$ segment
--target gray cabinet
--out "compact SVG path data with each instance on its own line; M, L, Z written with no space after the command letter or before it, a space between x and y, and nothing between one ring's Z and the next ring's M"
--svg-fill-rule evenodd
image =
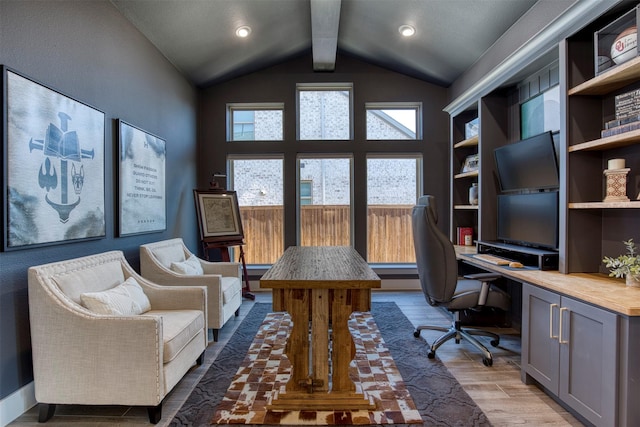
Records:
M523 284L522 365L523 382L529 382L531 377L591 423L598 426L616 426L618 378L618 315L610 312L529 284Z

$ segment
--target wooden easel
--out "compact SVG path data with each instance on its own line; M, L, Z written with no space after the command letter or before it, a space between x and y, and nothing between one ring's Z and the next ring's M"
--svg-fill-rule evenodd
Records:
M242 265L244 284L242 294L244 298L255 300L255 295L250 292L250 286L248 273L245 260L243 246L246 243L242 240L218 241L207 241L206 239L202 241L204 254L207 261L209 261L209 250L214 249L219 249L221 254L221 260L224 262L231 262L229 251L229 247L239 246L239 260Z
M242 294L244 298L255 300L255 295L250 292L250 286L248 273L245 260L243 246L245 245L241 223L239 236L230 236L229 238L221 237L203 237L202 223L203 223L200 213L198 203L196 198L196 209L198 213L198 218L201 228L200 227L201 241L203 246L203 250L206 260L209 261L209 250L214 249L219 249L221 254L221 260L224 262L230 262L229 248L239 246L239 259L242 264L242 271L244 284ZM219 183L217 179L226 179L226 175L219 173L213 173L209 191L213 193L228 193ZM236 214L239 220L241 214L237 210ZM233 192L234 197L235 199L235 192ZM237 207L237 199L236 201L236 209Z

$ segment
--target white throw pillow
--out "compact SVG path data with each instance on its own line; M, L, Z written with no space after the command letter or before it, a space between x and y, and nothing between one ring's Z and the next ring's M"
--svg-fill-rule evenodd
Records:
M191 255L187 260L180 262L172 262L171 266L171 270L178 273L186 275L203 275L204 273L201 265L199 259L195 255Z
M136 315L144 313L151 309L150 302L148 298L139 284L133 277L129 277L125 282L113 288L99 292L81 293L80 298L83 306L93 312L98 314L117 315Z

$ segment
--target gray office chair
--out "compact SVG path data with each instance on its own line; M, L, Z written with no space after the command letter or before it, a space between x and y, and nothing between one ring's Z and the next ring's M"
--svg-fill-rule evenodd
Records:
M491 337L491 345L495 347L499 344L499 336L490 332L476 329L461 329L459 311L468 310L478 310L485 306L508 310L510 306L510 298L508 294L488 283L501 276L493 273L483 273L466 276L462 278L458 277L458 266L454 247L451 242L437 226L437 214L434 197L430 195L421 196L412 212L412 224L418 274L423 292L428 303L433 306L442 306L453 314L453 322L450 328L435 326L418 326L413 335L419 337L422 330L426 329L446 332L431 345L427 358L434 358L436 350L445 342L453 338L459 343L464 338L483 353L483 363L487 366L492 366L493 360L490 351L471 335L479 335Z

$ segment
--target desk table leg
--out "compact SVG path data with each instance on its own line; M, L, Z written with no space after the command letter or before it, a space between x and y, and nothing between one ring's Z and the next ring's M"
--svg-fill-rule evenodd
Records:
M291 379L286 383L286 391L302 391L307 392L306 382L309 377L309 321L310 317L309 308L309 291L300 289L289 289L284 291L284 301L286 305L285 309L290 314L293 324L291 332L285 348L285 352L291 363L292 367Z
M329 289L316 289L311 291L312 295L311 343L312 361L312 378L317 381L317 386L313 387L313 392L327 392L329 389L330 374L329 369Z

